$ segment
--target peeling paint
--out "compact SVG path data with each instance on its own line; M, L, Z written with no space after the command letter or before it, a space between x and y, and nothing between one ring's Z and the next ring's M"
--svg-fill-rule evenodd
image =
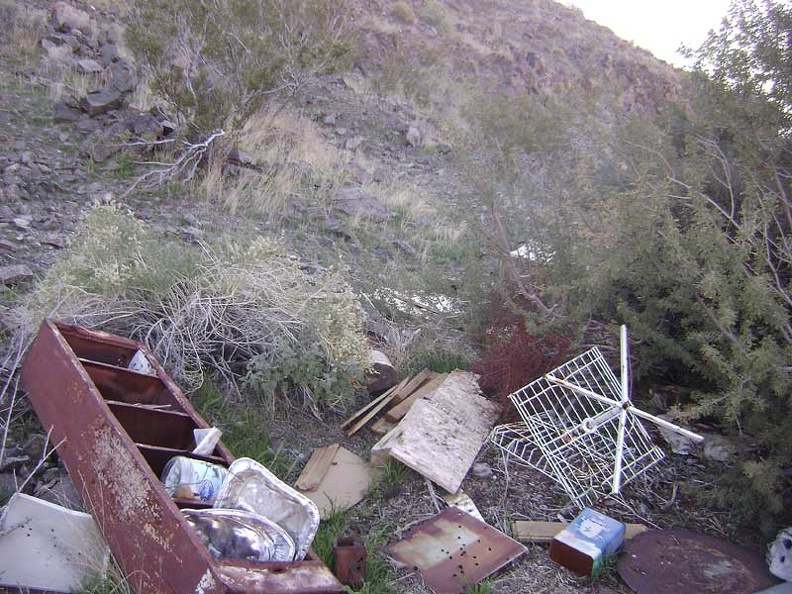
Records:
M216 583L214 577L208 568L194 589L194 594L205 594L216 586Z

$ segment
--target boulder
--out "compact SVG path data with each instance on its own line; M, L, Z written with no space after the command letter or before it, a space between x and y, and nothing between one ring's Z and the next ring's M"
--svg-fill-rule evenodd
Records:
M417 127L410 126L406 133L406 141L409 146L414 147L420 147L422 140L422 135L420 131Z
M396 371L386 354L378 350L371 350L370 361L372 372L366 376L366 386L369 393L377 393L392 387L398 383L398 376Z
M92 21L90 15L86 12L78 9L63 1L58 1L52 5L51 12L52 23L56 31L67 33L75 30L79 30L86 35L93 33Z
M361 216L379 220L387 219L390 215L388 208L383 204L372 194L363 188L358 186L346 186L338 189L333 197L333 206L338 210L350 216Z
M81 101L81 108L93 117L114 110L120 109L124 105L125 101L122 94L119 90L106 88L100 90L89 92Z
M108 68L108 81L104 89L111 89L123 94L132 93L136 87L137 81L136 72L134 66L130 60L122 58L112 63Z

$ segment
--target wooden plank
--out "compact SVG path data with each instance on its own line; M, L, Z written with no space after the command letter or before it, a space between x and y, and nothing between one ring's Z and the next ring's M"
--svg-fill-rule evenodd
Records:
M310 491L316 489L329 469L334 457L340 448L340 444L332 444L332 445L321 448L314 449L311 457L302 472L296 483L297 489Z
M328 470L315 489L308 491L302 491L304 495L313 501L319 509L321 519L325 519L335 511L345 511L359 502L368 490L371 482L371 475L370 466L358 456L342 447L336 451Z
M475 374L457 370L448 375L428 400L419 399L408 412L398 426L383 437L372 449L372 464L391 456L428 478L451 493L457 492L475 458L497 419L499 412L498 406L481 395Z
M408 396L398 404L386 412L385 418L391 422L396 422L403 418L417 400L423 397L428 396L440 386L449 374L443 373L437 375L432 379L424 384L414 392Z
M518 540L538 544L549 544L558 533L565 528L568 524L560 522L534 521L515 521L513 524L514 537ZM649 529L643 524L639 524L627 523L625 533L625 540L628 540L636 535Z
M378 434L383 435L387 433L397 426L398 423L389 422L384 416L374 423L371 427L371 431Z
M399 386L406 384L407 380L403 380L403 382L387 390L382 394L368 403L341 424L341 429L345 430L351 426L356 424L363 417L367 416L370 411L381 405L386 406L393 400L394 394Z
M400 402L410 395L428 381L437 376L438 375L427 368L425 368L414 376L409 381L402 389L398 390L398 393L395 397L396 402Z

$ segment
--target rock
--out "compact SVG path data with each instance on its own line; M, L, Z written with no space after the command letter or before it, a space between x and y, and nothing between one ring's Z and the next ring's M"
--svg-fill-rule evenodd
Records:
M42 434L37 434L32 436L22 448L23 452L33 460L37 462L43 458L46 453L46 451L48 440L47 436Z
M106 67L117 60L119 57L117 45L113 43L104 43L99 49L99 56L100 62L103 67Z
M122 94L119 90L109 89L106 88L101 90L88 93L81 101L81 108L93 117L114 110L120 109L124 104L124 98Z
M475 477L480 478L487 478L492 476L493 472L492 468L488 463L484 462L477 462L472 465L471 472Z
M65 470L59 467L55 467L46 471L43 476L34 489L34 495L39 498L49 502L69 508L79 510L83 509L81 499L68 474Z
M113 140L109 137L103 134L99 134L88 138L81 146L81 152L89 157L96 163L103 163L111 157L121 150L121 145Z
M705 459L718 462L728 462L735 457L737 450L733 443L723 436L712 434L704 435L704 440L702 456Z
M364 141L364 138L361 136L354 136L347 139L346 140L344 145L346 150L354 150L360 147Z
M57 64L66 64L71 63L73 50L68 46L64 45L61 46L53 45L45 48L46 49L48 60Z
M98 73L103 71L103 67L100 63L93 59L87 58L78 60L77 65L83 73Z
M369 393L378 393L391 387L398 383L398 375L395 369L386 354L378 350L372 350L370 356L370 362L373 372L366 376L366 387Z
M387 207L383 204L372 194L363 188L358 186L346 186L338 189L333 197L333 206L338 210L350 216L362 216L374 219L381 220L387 219L391 214Z
M108 81L104 89L117 91L124 94L133 92L137 84L137 80L134 66L129 59L121 59L109 65L108 72Z
M235 147L229 151L228 158L229 163L249 168L255 166L255 160L253 156Z
M182 227L181 232L182 234L188 241L196 243L200 241L205 234L206 233L202 230L192 226Z
M406 141L409 146L414 147L420 147L422 139L422 135L419 129L411 125L406 132Z
M11 285L29 281L33 279L33 273L30 268L22 264L14 265L0 267L0 283L7 285Z
M132 132L137 136L154 140L162 136L163 130L162 126L155 116L149 113L141 113L132 117L128 122Z
M0 252L12 252L16 251L17 247L15 244L8 240L4 239L0 239Z
M7 456L6 454L0 462L0 472L4 472L16 469L30 462L30 457L25 455L21 456Z
M93 29L90 15L86 12L78 9L63 1L54 3L51 9L51 16L53 25L56 31L66 33L77 30L87 35L93 33Z
M17 217L12 220L13 225L17 228L21 230L29 230L31 226L32 222L32 217L28 216L23 216L21 217Z
M68 105L63 101L58 101L55 105L54 109L53 120L56 122L77 122L82 116L82 112Z
M336 123L336 117L333 113L329 115L325 116L323 120L323 123L328 126L334 126Z

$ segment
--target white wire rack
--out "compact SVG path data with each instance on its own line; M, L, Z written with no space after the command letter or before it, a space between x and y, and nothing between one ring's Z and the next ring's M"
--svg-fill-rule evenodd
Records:
M620 487L646 471L664 458L664 452L654 444L638 416L701 440L698 436L632 407L628 392L626 329L622 327L622 379L617 378L596 346L508 396L524 422L494 427L489 440L510 457L543 473L560 484L578 508L591 506L607 493L619 493Z

